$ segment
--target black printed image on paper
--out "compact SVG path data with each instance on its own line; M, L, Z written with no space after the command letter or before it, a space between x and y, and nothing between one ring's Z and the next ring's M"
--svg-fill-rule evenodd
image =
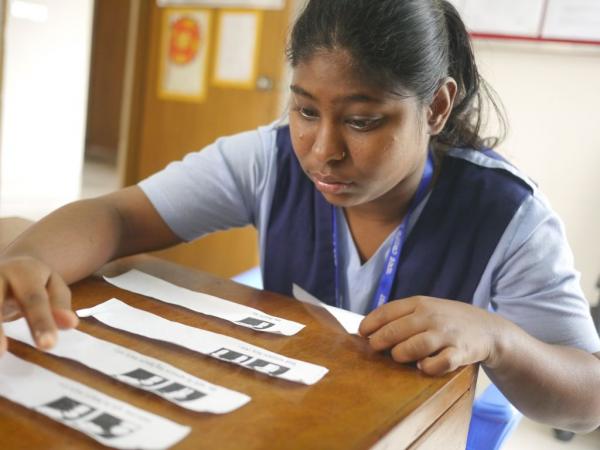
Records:
M253 359L253 357L248 355L225 348L220 349L215 351L209 354L212 356L222 360L239 364L243 364Z
M179 383L173 382L163 387L157 388L156 387L155 391L166 398L181 403L196 400L205 396L206 394L186 386Z
M269 375L276 376L280 375L290 370L290 368L245 354L225 348L222 348L210 354L210 355L222 360L238 364L250 369L252 369Z
M244 365L247 367L266 374L276 376L280 375L290 370L289 368L284 366L280 365L267 361L259 359L255 359L255 360Z
M125 421L111 414L106 413L102 413L92 418L77 423L77 427L83 431L106 439L112 439L129 435L139 429L139 425Z
M132 371L126 373L120 374L115 375L116 378L126 383L144 388L151 388L155 386L160 385L169 380L161 376L155 374L144 369L139 368Z
M64 396L52 401L33 408L37 411L50 417L60 421L73 421L89 415L96 411L94 407L78 401L66 396Z
M237 323L254 329L261 330L267 329L276 325L271 322L266 321L250 317L246 318L235 323Z

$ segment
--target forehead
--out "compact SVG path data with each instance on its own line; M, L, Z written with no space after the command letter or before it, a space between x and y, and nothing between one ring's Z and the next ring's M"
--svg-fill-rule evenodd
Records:
M324 88L328 91L354 91L367 93L382 98L388 95L385 90L368 80L362 75L358 65L348 51L344 50L332 49L334 50L319 50L306 59L302 61L294 67L292 77L292 85L299 86L306 90Z
M384 87L366 75L354 58L346 49L324 49L318 51L299 63L293 68L291 89L294 93L317 100L327 102L351 102L391 104L402 104L411 103L410 96L405 96Z

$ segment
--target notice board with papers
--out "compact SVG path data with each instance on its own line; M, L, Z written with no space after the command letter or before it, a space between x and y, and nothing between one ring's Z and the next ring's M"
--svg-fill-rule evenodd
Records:
M600 0L449 0L458 10L471 34L475 38L487 38L510 39L534 41L561 42L600 45Z

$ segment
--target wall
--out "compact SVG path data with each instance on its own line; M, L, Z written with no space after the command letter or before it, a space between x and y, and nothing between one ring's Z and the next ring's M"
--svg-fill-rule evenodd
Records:
M120 136L121 107L123 99L126 50L130 2L125 0L99 0L95 3L89 86L89 98L87 110L86 155L109 162L116 163Z
M5 35L3 78L0 168L0 215L19 215L34 219L79 196L86 116L93 0L45 0L39 1L11 0L8 5Z
M477 40L474 46L482 74L495 89L504 103L510 123L510 131L507 139L501 147L501 152L527 173L537 182L565 223L568 237L575 255L576 266L582 273L582 285L589 300L595 303L598 293L595 284L600 272L600 90L597 85L600 78L600 47L531 43L514 43Z

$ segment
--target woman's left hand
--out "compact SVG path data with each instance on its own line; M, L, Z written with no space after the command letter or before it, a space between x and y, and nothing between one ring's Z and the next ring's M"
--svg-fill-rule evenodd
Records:
M422 296L416 296L387 303L368 314L362 322L359 329L361 335L367 337L372 348L378 351L390 349L393 359L398 362L405 363L416 361L419 369L430 375L442 375L465 365L480 362L491 366L497 357L499 337L502 331L504 319L484 310L465 303Z

